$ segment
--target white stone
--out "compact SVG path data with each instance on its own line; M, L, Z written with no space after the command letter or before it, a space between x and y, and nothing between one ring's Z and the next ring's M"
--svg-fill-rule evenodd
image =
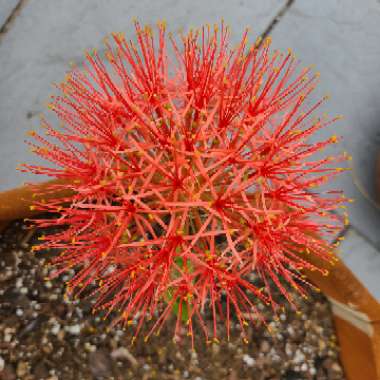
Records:
M53 286L51 281L45 281L44 285L47 289L51 289L52 287Z
M314 376L317 372L315 368L316 367L311 367L309 370L310 375Z
M150 367L149 365L145 363L142 368L143 368L144 371L149 371Z
M58 324L54 324L51 329L52 330L50 330L53 335L57 335L61 329L61 326Z
M76 324L74 325L67 326L66 325L65 330L72 335L79 335L81 331L81 326L80 324Z
M92 343L86 342L84 345L85 350L88 352L95 352L97 348L96 346L91 344Z
M308 370L308 366L307 363L303 363L300 368L302 370L300 371L306 372Z
M248 367L252 367L255 363L255 359L247 354L244 354L243 357L243 361Z
M20 290L20 294L26 295L28 293L28 289L25 287L21 287Z
M301 364L305 360L305 356L303 352L301 350L297 349L295 353L293 358L293 362L296 364Z
M291 357L293 355L293 351L291 345L288 343L286 343L285 346L285 352L288 357Z

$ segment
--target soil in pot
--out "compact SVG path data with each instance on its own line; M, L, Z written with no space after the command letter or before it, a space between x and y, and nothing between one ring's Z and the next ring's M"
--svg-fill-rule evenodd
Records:
M168 322L162 333L145 344L142 335L131 348L130 343L131 333L115 327L108 331L109 321L103 321L100 316L91 314L91 304L90 300L78 301L63 300L65 276L55 280L45 280L48 274L47 258L40 253L36 254L31 251L31 245L36 242L39 231L28 230L22 222L14 222L3 231L0 240L0 380L26 379L31 380L111 379L214 380L341 380L345 379L339 359L339 349L328 302L321 294L311 293L307 301L298 298L301 313L296 313L288 306L276 321L268 308L262 310L273 331L271 335L264 326L260 328L248 327L249 343L245 345L240 337L239 325L234 323L230 342L223 341L206 345L199 332L195 351L191 351L191 343L185 339L179 343L173 343L172 338L174 320Z

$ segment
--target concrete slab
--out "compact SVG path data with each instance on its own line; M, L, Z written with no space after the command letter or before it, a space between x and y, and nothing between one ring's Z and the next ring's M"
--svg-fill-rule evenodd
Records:
M262 33L284 4L286 0L258 0L254 2L247 0L191 0L127 1L111 0L106 2L99 0L86 0L82 1L70 0L54 2L47 0L31 0L26 3L11 28L3 38L0 44L0 137L1 144L0 157L0 191L18 186L24 181L33 178L15 171L16 165L21 162L37 162L33 155L28 152L23 142L26 131L37 126L38 120L37 115L46 108L42 105L52 91L51 83L62 79L70 61L81 63L84 48L101 47L102 37L113 31L125 31L127 35L132 32L132 17L136 17L143 23L153 23L160 19L166 19L171 30L176 32L181 26L185 29L208 22L219 22L222 17L232 26L235 40L239 38L244 27L250 26L256 35Z
M339 150L345 149L354 157L352 173L341 176L335 185L344 189L347 195L356 199L355 203L350 206L351 223L380 249L380 211L368 198L374 198L374 162L379 151L380 135L380 77L379 73L380 61L380 2L376 0L365 0L358 2L354 0L332 0L322 3L317 0L302 1L296 0L272 32L275 47L283 49L291 47L304 65L316 64L316 70L321 72L321 84L315 98L329 92L332 97L323 110L335 115L342 114L346 117L330 129L321 133L318 139L335 133L344 135L344 145Z
M347 266L359 279L372 295L380 302L380 255L376 248L371 245L362 235L358 233L355 229L351 228L347 233L344 240L340 246L340 250L341 254L339 255Z
M17 5L19 1L20 0L0 0L0 28L2 27L9 17L14 9Z

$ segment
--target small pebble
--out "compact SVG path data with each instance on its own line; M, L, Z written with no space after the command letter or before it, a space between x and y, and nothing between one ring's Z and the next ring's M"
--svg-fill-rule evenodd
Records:
M67 326L66 325L65 330L72 335L79 335L81 331L81 326L78 324L75 325Z
M50 330L53 335L57 335L59 332L61 328L62 327L58 324L54 324L51 329L52 330Z
M88 378L111 379L114 373L118 373L127 380L148 380L158 378L165 380L191 379L195 380L218 379L234 380L255 378L276 379L322 379L345 380L344 373L339 363L339 346L334 333L329 306L321 294L311 294L307 303L295 294L294 298L303 314L298 315L285 303L276 320L270 309L259 303L257 307L272 330L270 334L258 318L256 326L250 325L245 328L249 340L247 344L242 343L240 322L231 318L231 339L226 343L223 323L217 326L220 343L207 345L198 334L195 338L195 352L191 348L191 338L186 337L186 331L180 332L181 337L176 345L168 338L173 332L175 317L164 325L160 336L153 336L146 344L143 339L145 324L133 348L129 349L131 335L141 315L136 315L126 332L121 325L114 325L107 331L113 317L103 321L103 313L92 315L91 310L96 300L86 295L82 301L71 299L64 301L64 283L75 275L74 269L59 278L44 281L51 271L43 266L51 259L29 254L28 248L21 250L16 249L19 265L6 261L13 254L1 256L0 285L0 301L2 317L0 321L0 373L0 380L32 379L61 380L74 378L83 379ZM0 251L6 252L3 246L5 242L0 240ZM205 322L209 323L213 320L205 313ZM273 297L279 296L279 290L273 289ZM39 365L45 358L50 362ZM158 317L159 313L153 313L153 319ZM250 280L255 281L255 275Z
M84 345L85 350L88 352L95 352L97 347L95 346L97 345L93 345L88 342L87 341ZM111 355L112 357L112 354Z
M20 294L26 295L28 293L28 289L25 287L21 287L19 293L20 291Z
M142 368L143 368L144 371L149 371L150 370L150 366L149 365L145 363Z
M246 353L243 357L243 360L245 364L249 367L252 367L254 365L255 361L256 360L247 354Z

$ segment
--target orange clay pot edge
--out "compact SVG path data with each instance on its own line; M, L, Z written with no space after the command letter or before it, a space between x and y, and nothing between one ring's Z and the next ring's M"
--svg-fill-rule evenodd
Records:
M1 192L0 193L0 224L8 222L12 220L30 217L36 213L29 208L33 203L40 200L67 196L70 192L67 190L63 190L54 192L47 192L48 187L52 185L58 185L63 183L66 181L58 180L54 180L46 182L40 184L36 184L38 190L38 194L36 194L36 188L32 188L27 185L17 188Z
M327 263L315 256L311 255L307 259L316 266L330 271L328 276L322 276L319 272L305 271L306 277L317 286L327 296L347 306L356 311L366 314L370 322L380 321L380 304L372 295L361 282L344 263L341 259L333 267L331 264Z

